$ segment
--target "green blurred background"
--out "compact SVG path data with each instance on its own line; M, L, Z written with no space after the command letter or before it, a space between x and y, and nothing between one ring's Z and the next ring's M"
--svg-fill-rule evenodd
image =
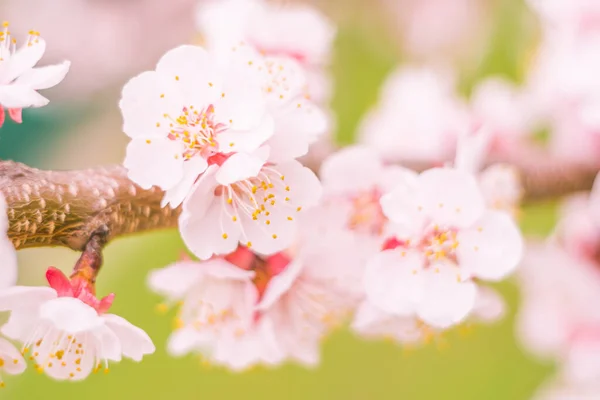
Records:
M410 399L517 400L530 398L537 386L552 373L553 366L540 364L521 350L514 337L514 315L519 303L518 287L510 281L498 286L508 301L509 313L504 322L491 326L476 326L451 332L435 342L420 349L403 349L391 342L366 342L343 330L334 334L324 344L321 366L311 371L291 364L272 370L261 368L238 374L203 365L197 357L170 358L163 349L172 326L172 314L160 315L154 309L160 299L146 289L145 280L147 272L175 261L184 247L176 231L166 231L120 239L110 244L105 252L105 264L98 283L98 294L115 292L117 296L112 310L145 329L155 341L157 352L139 364L128 361L113 365L109 374L92 375L88 380L78 383L56 382L29 369L25 375L5 378L8 386L0 392L0 398L12 399L53 398L66 400L127 399L133 398L156 399L243 398L254 399ZM8 123L0 131L0 158L19 160L40 168L76 168L120 160L124 153L125 136L119 132L118 91L75 104L53 102L45 109L25 111L23 125ZM381 23L383 11L368 1L353 0L324 3L326 10L332 10L340 26L333 66L336 89L333 106L338 118L337 140L341 143L351 143L355 129L365 111L374 104L382 81L397 64L406 61L390 29ZM535 46L535 26L524 4L515 0L494 0L489 2L493 15L489 46L481 58L461 65L461 92L466 95L479 79L492 74L501 74L516 81L520 80L528 58ZM22 284L43 284L43 271L51 265L68 270L79 255L64 249L34 249L19 252ZM554 204L526 205L521 225L527 234L546 235L554 223ZM344 10L336 14L336 7Z

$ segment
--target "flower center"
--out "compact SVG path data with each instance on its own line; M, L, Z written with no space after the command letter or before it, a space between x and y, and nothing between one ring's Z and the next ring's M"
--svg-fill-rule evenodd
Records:
M11 34L8 30L9 23L4 21L2 25L4 29L0 33L0 61L8 60L11 56L16 50L16 39L12 38ZM37 43L39 43L39 39L40 33L31 29L27 38L27 46L32 46Z
M381 194L378 189L374 188L371 190L362 192L351 198L352 208L348 221L348 228L358 232L374 235L381 235L385 224L387 220L382 210L380 203Z
M186 160L198 155L205 157L211 156L219 151L216 139L219 134L229 128L225 123L217 122L215 116L215 108L212 104L199 111L192 106L187 107L183 107L181 114L176 118L171 117L168 113L163 116L170 121L169 124L170 129L168 137L171 140L180 142L184 144L184 150L181 155ZM159 122L156 126L160 126Z
M383 245L381 250L391 250L399 248L409 250L416 250L423 253L429 262L432 262L444 259L449 259L456 262L456 250L459 245L457 238L457 230L453 228L441 228L436 225L425 231L424 235L418 240L402 240L395 237L388 238Z

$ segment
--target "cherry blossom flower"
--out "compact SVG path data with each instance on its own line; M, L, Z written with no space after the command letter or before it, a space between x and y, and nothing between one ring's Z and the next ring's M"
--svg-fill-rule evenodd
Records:
M182 237L189 249L198 257L205 260L214 255L222 255L234 251L239 243L261 254L273 254L290 246L295 237L298 217L302 211L317 204L321 193L320 183L312 171L293 160L278 164L266 163L268 149L262 148L253 155L237 153L228 158L220 167L213 165L195 183L190 194L183 203L183 211L179 220L179 226Z
M6 288L16 284L18 271L17 264L17 258L15 249L11 241L7 236L8 227L7 206L4 196L0 193L0 258L2 261L2 269L0 273L0 289Z
M2 373L6 373L12 375L20 374L24 372L26 368L26 363L20 352L8 341L0 337L0 389L6 385L2 380Z
M250 153L265 143L271 148L270 162L279 162L301 156L308 151L308 147L327 127L326 116L316 107L301 96L301 87L304 81L304 74L292 61L266 59L244 46L239 46L218 58L199 47L183 46L167 52L157 65L156 70L143 73L130 81L124 88L120 105L124 119L124 132L133 139L128 146L125 162L130 178L143 187L156 185L167 191L162 205L178 206L188 194L196 179L211 164L216 164L233 153L241 152Z
M43 107L50 101L39 94L37 90L46 89L54 86L62 81L69 69L70 63L66 61L60 64L38 68L34 68L44 53L46 46L45 41L40 37L38 32L30 31L25 44L16 51L16 40L11 38L11 34L8 30L8 23L4 22L4 30L0 34L0 127L4 122L5 117L4 108L8 109L9 116L17 123L22 123L21 112L23 108L36 107Z
M464 104L458 99L453 91L453 80L449 74L422 68L401 68L394 72L385 83L380 96L379 105L366 116L360 127L360 140L377 151L385 160L394 161L400 160L424 163L429 165L449 161L454 151L458 134L469 127L469 117ZM436 118L430 117L436 114Z
M108 372L108 361L120 361L123 355L139 362L144 355L154 353L154 346L146 333L119 316L105 313L111 305L114 298L113 294L97 300L92 287L84 278L74 277L71 281L55 268L49 268L46 274L50 287L34 287L14 286L0 291L0 311L10 311L10 319L0 330L6 337L21 342L23 346L23 354L27 353L36 363L36 369L55 379L62 380L80 380L86 378L93 370L97 371L104 365L104 371Z
M197 14L197 26L210 49L227 49L241 42L249 44L265 55L291 58L302 64L308 76L307 91L316 102L322 103L329 97L331 84L328 76L323 67L329 62L336 31L332 23L316 9L308 5L295 4L279 5L260 0L234 0L216 1L200 2Z
M543 22L553 29L570 31L570 32L586 34L591 30L595 30L600 28L600 5L595 0L527 0L528 3L538 14L542 18Z
M243 370L258 364L272 366L280 364L286 360L294 360L308 366L318 364L320 339L353 307L355 299L347 296L343 286L339 284L338 272L342 272L335 254L342 253L323 253L328 247L301 250L295 257L286 252L264 257L252 253L248 248L242 247L222 258L216 258L202 262L184 261L152 272L149 277L150 287L167 298L168 303L182 302L175 324L177 328L168 341L170 354L181 355L192 352L200 353L209 362L235 370Z
M429 325L440 328L445 328L460 322L474 309L477 287L472 278L495 281L500 280L515 269L521 258L522 242L520 232L512 220L505 213L486 209L483 197L473 176L463 171L446 168L435 168L421 173L418 177L400 182L392 192L382 197L381 202L385 215L394 223L389 231L390 236L382 252L371 258L366 268L365 283L367 299L374 305L384 311L401 316L415 315Z

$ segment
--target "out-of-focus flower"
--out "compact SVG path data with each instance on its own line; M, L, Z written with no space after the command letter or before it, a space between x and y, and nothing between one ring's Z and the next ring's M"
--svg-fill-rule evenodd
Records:
M281 251L290 246L295 238L297 218L300 212L317 204L321 194L321 186L314 173L294 160L279 164L266 164L268 149L262 148L255 154L237 153L228 158L221 166L213 165L199 178L192 188L191 193L183 203L183 210L179 222L180 231L187 246L198 257L205 260L214 255L226 254L235 250L239 243L261 254L271 254Z
M327 123L325 115L314 105L302 97L301 90L304 80L303 72L292 61L266 59L241 45L218 58L199 47L182 46L167 53L159 62L155 71L146 72L131 80L124 88L120 104L124 119L124 131L131 139L124 164L129 169L129 177L143 187L159 186L167 191L163 203L177 206L184 200L198 176L211 164L219 164L230 154L240 152L251 153L265 143L271 148L270 162L282 162L307 153L309 144L325 131Z
M56 97L81 99L91 94L121 85L134 74L153 65L158 57L172 47L191 41L194 35L193 9L198 0L131 0L125 1L103 0L58 0L50 2L35 0L6 0L2 2L3 18L36 27L52 45L47 55L51 62L69 58L73 63L69 76L55 93Z
M8 341L0 337L0 373L5 373L12 375L20 374L24 372L26 368L26 363L23 357L19 351ZM0 374L0 388L4 387L4 383Z
M289 252L279 253L266 257L259 257L243 246L225 257L202 262L184 261L151 273L149 283L154 290L166 296L168 302L183 302L176 320L176 329L169 341L169 351L176 356L191 352L200 353L207 361L236 370L242 370L257 364L272 366L280 364L289 359L311 366L319 362L319 346L321 338L354 306L355 298L347 295L337 273L345 267L322 251L331 251L331 246L315 249L301 248L294 257Z
M196 19L198 28L202 34L209 48L218 51L244 42L252 46L265 55L292 58L302 64L308 74L307 92L315 101L322 103L330 96L330 80L324 68L328 64L336 31L331 22L316 9L308 5L296 4L279 5L260 0L213 0L199 3Z
M7 236L8 227L7 206L4 196L0 193L0 260L2 260L2 265L0 275L0 289L12 286L16 283L18 271L17 264L17 258L15 249L12 243Z
M446 60L450 57L455 58L478 56L473 52L483 50L486 36L490 33L485 24L487 17L486 2L479 0L385 0L384 2L394 23L394 27L398 29L405 49L410 55L435 61Z
M583 385L566 382L556 379L558 380L553 380L546 384L539 390L537 392L533 398L533 400L596 400L600 395L600 386L597 382Z
M450 160L455 148L458 135L469 127L468 113L463 103L459 100L454 92L454 82L450 75L433 70L420 68L402 68L393 73L387 80L383 87L378 106L366 116L360 128L360 140L374 149L386 160L396 161L400 160L425 163L431 165Z
M475 123L491 130L491 152L501 152L508 147L518 145L520 141L534 133L534 125L536 121L532 117L531 103L527 91L501 78L488 78L476 87L471 99L471 110Z
M55 86L63 80L69 69L70 63L66 61L60 64L38 68L33 68L43 55L46 48L46 42L40 37L38 32L30 31L26 43L16 51L16 40L11 38L11 34L8 30L8 23L4 22L4 29L0 34L0 127L4 122L5 117L4 108L7 108L10 116L17 124L22 122L21 112L23 108L36 107L43 107L50 101L39 94L37 90L46 89Z
M372 304L389 313L401 316L416 316L433 327L446 328L462 321L474 309L477 287L472 278L495 281L500 280L514 270L521 259L522 239L516 224L504 212L486 210L484 199L474 177L463 171L447 168L436 168L421 173L418 177L400 182L392 192L382 197L381 202L385 215L393 222L383 251L370 259L366 269L365 282L367 298Z
M99 300L94 295L93 288L84 280L76 278L70 281L57 269L49 268L46 274L50 287L30 287L16 286L0 291L0 311L10 311L9 321L0 329L4 335L23 344L23 353L29 353L31 359L36 361L36 369L55 379L64 380L80 380L86 378L93 370L98 371L104 363L105 373L108 369L108 361L120 361L123 355L139 362L144 355L153 353L155 349L148 335L119 316L105 313L113 302L114 294Z
M581 33L586 34L593 30L600 29L600 4L594 0L528 0L529 5L542 17L544 23L554 30L565 31L576 34Z

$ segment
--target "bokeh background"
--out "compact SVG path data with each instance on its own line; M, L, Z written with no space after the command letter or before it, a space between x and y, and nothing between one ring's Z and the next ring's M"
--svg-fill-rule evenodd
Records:
M140 364L127 361L112 366L109 375L99 374L79 383L55 382L31 369L20 377L5 377L8 386L0 392L1 399L160 399L222 399L242 397L248 399L447 399L480 400L529 399L541 382L553 372L553 366L538 362L523 351L515 340L513 318L519 303L518 287L511 281L498 286L508 301L508 318L492 326L463 326L418 349L403 349L390 342L367 342L342 329L325 341L321 365L312 371L291 364L274 370L259 368L241 374L202 364L198 357L172 358L165 353L165 342L172 328L172 314L162 315L155 310L159 300L145 285L147 271L176 261L184 247L175 229L116 240L107 247L104 266L97 287L99 294L117 293L113 311L146 330L154 340L158 351ZM45 93L52 103L40 110L25 110L22 126L7 122L0 132L0 158L20 161L39 168L70 169L122 161L127 139L121 132L118 106L119 90L129 77L153 66L163 52L180 43L197 42L192 19L194 0L0 0L0 18L10 20L13 34L37 28L48 41L48 63L64 57L73 61L73 68L63 84ZM423 62L398 38L406 19L401 17L403 0L312 1L339 25L332 68L335 81L333 108L337 116L336 140L342 144L351 143L360 119L377 98L379 88L388 73L398 64ZM451 51L453 64L459 68L461 93L468 96L474 84L486 76L499 74L519 82L538 39L536 23L522 0L479 0L485 7L480 29L468 34L475 41L464 44L466 51ZM44 270L50 265L69 270L79 254L63 249L33 249L19 252L21 284L43 284ZM527 235L545 235L554 224L554 203L526 204L520 221ZM442 13L432 29L446 17Z

